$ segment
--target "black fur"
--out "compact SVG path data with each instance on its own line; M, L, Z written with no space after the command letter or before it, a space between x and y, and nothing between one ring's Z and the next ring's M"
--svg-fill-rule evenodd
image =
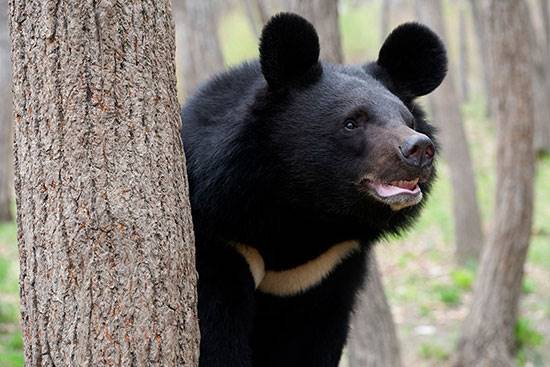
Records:
M393 30L384 43L380 51L377 63L388 72L396 88L396 92L407 97L418 97L432 92L444 79L447 69L447 58L445 48L440 38L424 25L416 23L406 23Z
M366 255L371 245L382 236L407 228L418 214L423 203L396 211L366 192L364 177L369 174L388 181L420 177L422 191L427 194L434 176L433 168L421 170L405 165L397 153L400 141L397 132L422 133L434 139L433 129L425 120L422 110L412 101L415 96L427 93L440 83L446 67L445 51L438 38L426 28L417 24L402 26L392 33L384 45L378 62L355 66L320 64L317 34L309 22L293 14L280 14L271 20L262 33L259 62L246 63L216 77L201 87L189 100L183 110L182 136L186 155L196 239L199 280L199 310L201 333L201 367L226 366L301 366L332 367L337 365L346 337L355 294L363 281ZM255 247L261 254L268 270L290 269L312 260L337 243L356 239L362 244L361 250L349 256L319 284L301 294L285 297L269 295L256 290L246 260L230 246L236 242ZM348 121L355 122L356 129L346 129Z
M260 47L260 61L263 74L271 89L283 88L294 82L299 81L303 83L305 78L314 79L319 75L321 68L318 60L320 52L318 36L312 24L298 15L284 13L272 17L262 31Z

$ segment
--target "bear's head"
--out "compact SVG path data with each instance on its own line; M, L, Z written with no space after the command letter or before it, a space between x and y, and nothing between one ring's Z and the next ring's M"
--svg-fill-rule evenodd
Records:
M315 239L333 243L354 238L372 238L404 228L415 217L424 201L434 177L434 160L438 153L433 130L414 99L432 91L441 83L446 73L447 61L445 49L439 38L425 26L415 23L402 24L390 34L380 49L377 61L356 65L335 65L319 61L319 40L314 27L299 15L284 13L272 17L262 32L259 62L245 64L218 76L203 86L187 103L183 113L183 137L187 157L194 220L199 231L246 243L283 242L295 233L306 242Z
M397 27L388 37L380 49L377 61L359 65L335 65L319 62L319 41L314 26L296 14L283 13L273 17L263 29L260 46L260 66L267 85L257 100L253 110L260 135L266 135L265 148L271 151L279 187L286 197L278 199L287 202L291 208L310 208L321 216L380 227L393 228L408 223L418 210L434 176L434 160L437 151L433 128L427 122L422 111L414 102L415 98L430 93L441 83L446 74L447 60L445 48L438 36L420 23L408 23Z

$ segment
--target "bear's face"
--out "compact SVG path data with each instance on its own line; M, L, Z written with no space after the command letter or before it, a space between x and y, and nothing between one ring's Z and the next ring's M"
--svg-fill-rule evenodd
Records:
M320 64L318 38L313 26L297 15L282 14L273 18L264 29L260 49L262 72L268 84L267 98L263 98L261 132L267 135L285 178L280 183L293 206L308 206L327 216L380 219L372 213L388 213L414 210L428 190L433 174L433 162L436 149L432 128L424 119L420 109L415 109L414 98L429 93L439 85L445 76L447 60L444 47L438 37L422 25L411 23L400 26L386 40L375 63L353 66Z

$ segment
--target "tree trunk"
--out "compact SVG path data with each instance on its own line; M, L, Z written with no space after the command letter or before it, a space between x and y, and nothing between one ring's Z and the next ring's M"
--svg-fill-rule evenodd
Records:
M258 4L259 4L258 0L242 0L246 15L250 25L250 27L256 38L259 38L261 34L261 26L257 19L260 15L259 16Z
M535 151L539 154L546 154L550 153L550 67L550 50L544 45L542 40L539 40L538 45L533 51L532 78L534 105L534 114L535 128L534 143ZM535 31L531 25L530 34L533 35L533 41L535 41Z
M367 278L366 288L360 292L356 311L353 317L348 344L350 367L401 367L399 344L390 307L385 296L376 258L373 252L369 259L368 268L369 274Z
M469 100L469 85L468 81L469 67L468 36L467 31L468 29L466 25L466 11L463 5L464 4L460 4L459 15L459 30L460 56L459 71L461 91L461 99L464 103Z
M548 0L539 0L540 10L541 15L542 17L542 21L544 29L544 36L546 43L547 48L550 48L550 14Z
M491 68L489 60L488 50L489 46L487 37L486 12L486 4L487 0L470 0L471 7L474 23L474 27L476 35L480 58L480 62L483 72L483 79L484 93L486 101L486 115L491 117L492 113L491 108L492 108L490 91L491 93Z
M339 25L338 0L311 0L307 1L301 0L288 0L290 10L303 16L310 21L314 25L318 32L321 44L320 58L325 61L333 63L343 63L343 54L340 37Z
M483 238L479 208L477 203L474 174L467 141L460 109L460 102L455 86L453 73L449 72L446 78L438 89L434 93L431 98L432 111L434 120L440 127L444 157L449 165L453 192L453 212L455 240L455 254L458 264L464 264L469 260L474 260L478 259L483 243ZM444 25L440 0L422 0L424 21L428 24L444 39L446 35Z
M184 5L182 0L172 0L172 10L175 26L176 54L176 73L178 97L181 106L185 98L186 94L183 83L185 79L183 69L185 56L187 51L185 30L184 9Z
M70 3L50 0L10 0L10 21L12 40L15 123L15 164L22 320L25 360L27 366L196 366L198 359L198 334L193 237L184 159L179 134L180 117L176 93L174 58L174 33L169 0L143 2L138 0Z
M535 127L534 143L536 152L541 155L550 153L550 102L550 62L550 44L548 31L549 23L548 4L547 0L541 1L539 6L541 22L536 21L537 12L531 12L531 16L533 20L529 28L532 41L537 47L533 47L533 82ZM540 24L540 27L535 26Z
M264 25L268 22L270 17L274 14L273 5L272 7L271 1L265 0L242 0L246 15L248 19L252 31L258 39L261 35L261 31Z
M456 360L454 366L513 366L511 355L514 349L514 329L517 319L524 264L528 248L533 212L533 181L534 169L533 136L534 123L530 60L532 51L529 33L529 18L526 3L521 0L493 0L491 6L489 35L491 47L490 51L492 66L496 76L505 74L506 78L493 78L493 104L497 126L497 183L494 225L480 265L473 297L472 308L464 323Z
M13 179L12 130L12 109L11 86L10 59L7 13L8 9L8 2L5 0L0 0L0 90L3 94L0 100L0 222L7 222L12 220L11 206L13 197L12 193L13 187L12 183Z
M383 44L383 42L386 38L388 36L390 24L391 14L391 4L392 0L382 0L381 16L380 27L381 25L380 31L381 29L381 41Z
M185 42L187 49L179 51L185 53L182 58L185 90L188 97L201 82L224 69L224 61L218 38L218 19L215 2L202 0L182 0L184 5L184 30Z
M271 16L274 14L274 8L272 2L274 0L255 0L258 10L261 22L262 22L262 26L266 24Z

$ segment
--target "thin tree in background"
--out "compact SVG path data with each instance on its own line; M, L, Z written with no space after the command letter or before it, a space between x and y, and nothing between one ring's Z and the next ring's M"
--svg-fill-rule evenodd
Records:
M255 35L259 38L263 27L268 21L270 17L274 14L274 11L272 1L274 0L242 0L248 20Z
M270 17L276 13L276 11L273 2L278 0L241 0L245 8L245 12L247 16L252 31L258 39L260 37L263 26L268 22Z
M547 47L550 48L550 18L549 1L547 0L539 0L539 4L540 12L542 17L542 21L544 29L545 38Z
M490 117L492 113L491 110L492 106L490 93L491 89L491 66L489 61L488 48L489 48L487 36L487 31L486 18L485 14L488 0L470 0L470 4L473 18L475 34L476 34L477 44L480 57L480 62L483 73L483 86L486 104L486 115Z
M483 243L483 236L479 208L477 200L474 174L460 107L460 100L455 86L454 75L450 72L439 88L434 93L431 97L432 112L434 121L440 128L444 157L449 166L453 195L453 212L455 243L455 256L458 264L465 264L470 260L478 259ZM424 22L429 25L445 40L446 35L440 0L417 0L421 5L421 17Z
M489 31L491 63L496 75L505 75L505 78L493 78L493 104L497 126L497 169L494 224L480 264L470 311L464 323L454 366L460 367L491 366L514 366L512 357L515 347L514 330L517 320L524 266L528 248L533 216L533 186L534 164L533 138L534 122L530 64L532 51L529 33L529 17L527 5L523 0L492 0L489 16Z
M386 299L376 258L373 252L368 261L368 275L365 289L359 293L359 299L351 326L348 342L349 367L398 367L402 366L398 339L392 314L391 308Z
M242 0L242 1L246 15L254 35L258 38L260 37L262 26L262 21L257 19L260 17L259 12L258 6L259 2L258 0Z
M214 75L224 69L224 60L218 37L218 10L214 1L196 0L178 0L183 2L183 32L186 48L179 51L185 53L181 58L183 66L183 82L187 96L191 94L199 84L209 77Z
M289 10L301 15L310 21L316 27L320 40L322 44L320 54L321 60L336 63L342 63L344 58L341 43L339 24L338 0L311 0L307 1L301 0L287 0Z
M260 19L262 26L266 24L269 19L274 13L275 12L274 8L273 3L276 0L255 0L259 13Z
M12 183L13 179L12 130L12 110L11 87L10 58L10 51L7 14L8 6L7 0L0 0L0 90L2 94L0 101L0 222L7 222L13 220L11 209L13 197L12 193L13 187Z
M22 320L25 360L27 366L91 366L124 365L196 366L198 359L198 329L196 305L196 278L192 226L184 161L179 132L180 122L174 63L174 32L169 1L87 2L70 3L51 0L11 0L10 21L12 40L15 130L15 164Z
M469 60L468 37L468 28L466 24L467 21L466 10L464 5L462 1L459 5L459 44L460 48L459 55L459 70L461 93L461 99L464 103L469 100L469 80L468 76L469 72Z
M385 39L389 32L389 30L391 19L391 12L392 0L382 0L381 14L380 29L382 41Z
M534 140L535 150L538 154L550 154L550 52L550 44L548 30L549 25L548 2L547 0L539 2L540 7L535 7L531 13L532 20L530 28L530 34L535 47L533 47L533 73L532 71L533 82L535 130ZM537 15L541 18L539 22L536 18Z

